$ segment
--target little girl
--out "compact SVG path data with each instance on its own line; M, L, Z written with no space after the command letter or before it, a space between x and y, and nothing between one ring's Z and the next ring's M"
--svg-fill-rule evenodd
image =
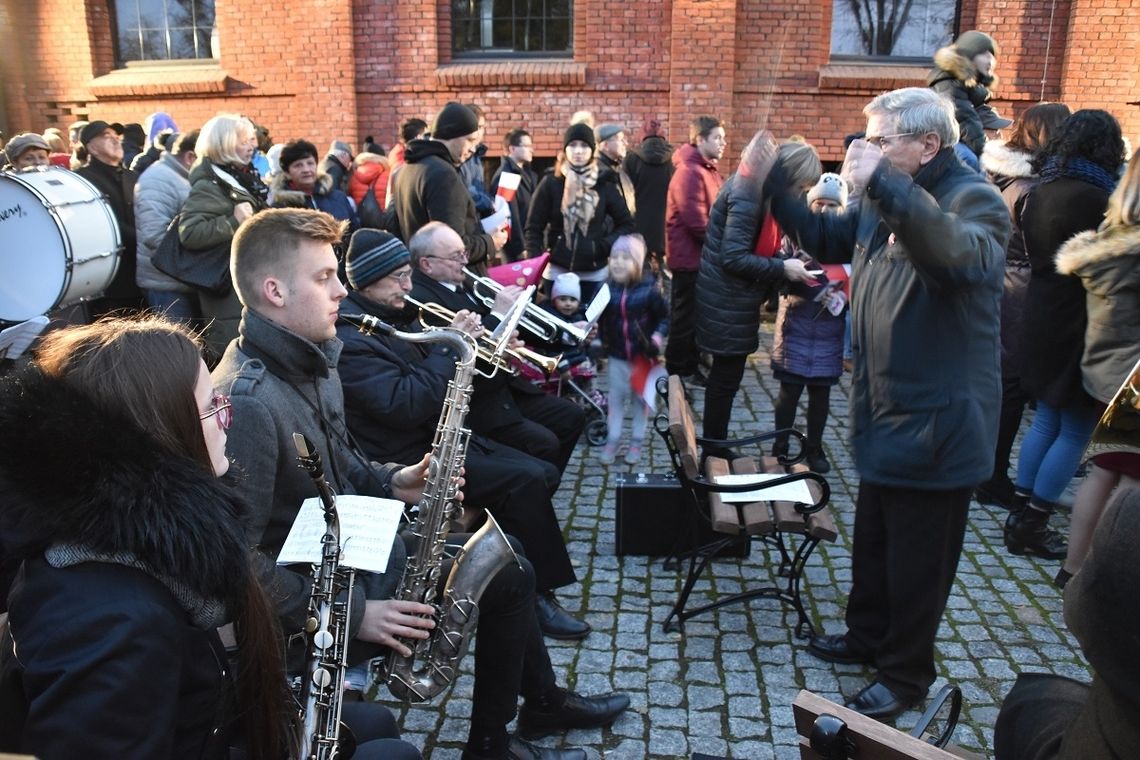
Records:
M625 457L625 463L636 464L639 460L651 404L645 400L647 386L651 395L654 386L649 381L653 369L659 366L658 358L668 330L668 305L661 293L651 272L642 273L646 246L641 234L620 236L612 246L609 262L609 283L611 298L601 318L601 334L609 359L608 368L609 388L608 437L600 455L601 462L608 465L614 461L622 435L626 406L632 402L632 436Z

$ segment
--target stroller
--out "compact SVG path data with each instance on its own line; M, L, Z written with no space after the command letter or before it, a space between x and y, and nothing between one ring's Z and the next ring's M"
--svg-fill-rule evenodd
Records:
M607 420L608 402L605 394L594 387L598 371L584 353L569 361L564 359L559 362L556 374L547 378L540 369L528 363L520 363L520 376L525 377L548 394L568 399L582 407L587 416L585 435L587 442L593 446L603 445L607 439Z

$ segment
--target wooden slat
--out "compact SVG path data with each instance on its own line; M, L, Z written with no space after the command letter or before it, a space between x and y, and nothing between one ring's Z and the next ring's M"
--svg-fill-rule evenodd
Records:
M828 700L806 690L801 690L793 702L793 711L797 732L802 738L800 742L801 758L808 760L822 760L822 756L812 750L807 741L816 718L821 714L835 715L846 723L849 735L857 747L854 757L878 760L953 760L956 756L900 731Z
M770 505L767 501L745 503L741 506L744 528L749 535L768 535L775 531L775 521L771 514ZM749 457L741 457L732 461L731 467L734 474L756 474L758 469L754 460Z
M741 529L740 514L737 509L737 505L725 502L718 493L709 493L709 507L712 527L714 531L734 535L739 534ZM705 470L707 479L712 480L719 476L729 474L729 463L724 459L717 457L708 457L705 462Z
M691 409L685 397L685 389L680 376L670 375L668 382L669 428L670 435L679 453L685 474L691 481L699 476L699 455L697 451L695 428Z
M806 521L808 534L822 541L835 542L838 537L837 529L829 506L825 506L822 510L807 516ZM822 495L822 488L816 481L806 481L814 502L818 502ZM794 473L810 471L806 464L800 463L789 468Z

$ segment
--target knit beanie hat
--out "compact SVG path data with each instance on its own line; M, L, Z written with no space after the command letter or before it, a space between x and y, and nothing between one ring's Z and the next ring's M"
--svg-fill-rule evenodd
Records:
M848 200L848 190L846 182L840 175L832 173L824 173L816 184L808 191L807 200L809 204L819 199L830 200L835 202L841 207L845 208Z
M346 257L346 271L349 284L356 290L361 290L390 274L398 268L410 262L410 252L401 240L388 232L369 228L360 228L352 235Z
M467 106L455 101L450 101L439 112L432 127L432 137L439 140L446 140L464 136L474 133L478 130L478 120L476 116Z
M988 52L998 55L999 47L992 37L982 32L971 30L961 34L952 46L965 57L971 59L980 54Z
M37 148L42 149L51 153L51 149L45 138L42 135L28 132L19 134L11 138L3 149L9 163L13 163L26 151L33 148Z
M603 142L611 138L624 131L624 126L612 123L604 123L597 127L595 133L597 142Z
M615 240L611 249L611 257L615 251L624 252L631 256L637 264L639 268L643 267L647 249L643 236L637 233L628 234L620 236Z
M551 299L555 299L559 297L570 297L580 301L581 295L580 281L577 274L571 272L567 272L557 276L553 282Z
M563 144L563 149L575 140L580 140L588 144L591 150L596 150L596 145L595 134L593 129L585 123L576 123L567 128L564 133Z

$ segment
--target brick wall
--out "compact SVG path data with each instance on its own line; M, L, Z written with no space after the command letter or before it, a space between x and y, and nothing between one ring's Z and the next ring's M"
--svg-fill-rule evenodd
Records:
M487 142L496 156L504 133L521 124L533 133L539 156L553 155L571 112L591 109L598 120L625 123L635 141L645 118L659 118L672 142L685 141L690 117L708 112L728 121L731 158L760 124L782 135L800 133L813 142L827 161L841 158L843 136L862 127L861 107L878 91L925 81L925 65L904 68L830 63L831 1L667 0L633 3L576 0L573 58L486 63L451 59L450 2L400 3L393 0L282 0L272 15L286 24L259 22L265 6L246 0L216 2L221 55L217 65L115 71L108 0L0 0L0 44L19 53L1 59L4 131L60 125L82 117L141 122L149 112L165 109L184 127L196 126L220 110L243 112L268 125L278 141L304 135L323 146L334 138L359 142L366 134L391 144L400 118L415 115L428 119L448 99L480 103L488 112ZM1138 0L962 0L960 27L990 30L1000 44L998 106L1010 116L1043 97L1113 111L1133 140L1140 138L1140 107L1126 104L1140 99L1140 81L1134 71L1140 37Z

